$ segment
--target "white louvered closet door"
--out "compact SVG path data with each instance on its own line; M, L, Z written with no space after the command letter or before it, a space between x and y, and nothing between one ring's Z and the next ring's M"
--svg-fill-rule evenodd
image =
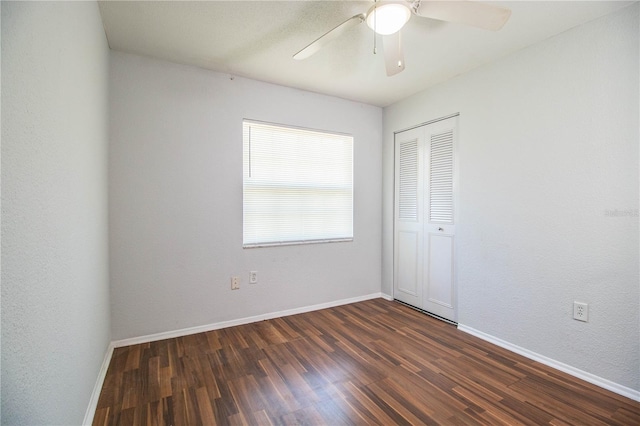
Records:
M426 197L425 240L423 309L453 322L457 322L454 245L455 240L454 203L455 143L457 134L457 116L425 126L425 143L423 153L425 159L427 174Z
M396 134L396 209L394 237L394 298L451 321L457 322L455 272L455 214L455 154L458 116L436 121L418 128ZM409 140L416 140L414 151L407 150ZM418 166L413 176L413 167L414 163ZM408 217L409 212L415 212L415 216ZM411 209L415 200L415 210Z
M423 211L424 206L423 169L423 157L420 153L424 132L420 129L413 129L395 135L395 186L394 261L394 298L414 306L421 307L423 296L423 269L422 265L423 251Z

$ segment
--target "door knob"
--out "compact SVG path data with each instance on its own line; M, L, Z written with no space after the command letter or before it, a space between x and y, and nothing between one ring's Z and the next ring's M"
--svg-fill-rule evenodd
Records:
M439 226L438 231L444 231L444 230L441 226L440 228Z

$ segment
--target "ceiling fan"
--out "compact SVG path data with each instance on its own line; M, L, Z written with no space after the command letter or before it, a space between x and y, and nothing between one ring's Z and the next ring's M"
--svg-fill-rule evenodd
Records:
M365 13L361 13L353 16L323 35L295 54L293 58L297 60L306 59L314 54L327 44L355 26L363 22L376 33L383 36L383 46L387 75L391 76L403 71L405 67L400 29L408 22L412 15L444 21L464 24L490 30L496 31L502 28L511 15L511 10L504 7L474 1L404 0L379 0Z

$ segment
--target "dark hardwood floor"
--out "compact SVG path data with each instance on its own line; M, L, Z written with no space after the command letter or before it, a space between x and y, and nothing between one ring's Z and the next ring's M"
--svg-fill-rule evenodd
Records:
M114 352L97 408L93 425L211 425L216 424L285 425L399 424L490 425L541 424L564 425L640 425L640 404L490 344L398 303L376 299L359 303L177 338L120 348Z

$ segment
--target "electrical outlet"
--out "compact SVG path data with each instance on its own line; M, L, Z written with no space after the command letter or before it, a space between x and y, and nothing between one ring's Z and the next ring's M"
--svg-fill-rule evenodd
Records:
M249 283L252 284L256 284L258 281L258 272L256 271L250 271L249 279Z
M236 276L232 276L231 279L231 288L232 290L236 290L240 288L240 277Z
M580 302L574 301L573 310L573 318L577 320L587 322L588 320L588 305L589 304Z

